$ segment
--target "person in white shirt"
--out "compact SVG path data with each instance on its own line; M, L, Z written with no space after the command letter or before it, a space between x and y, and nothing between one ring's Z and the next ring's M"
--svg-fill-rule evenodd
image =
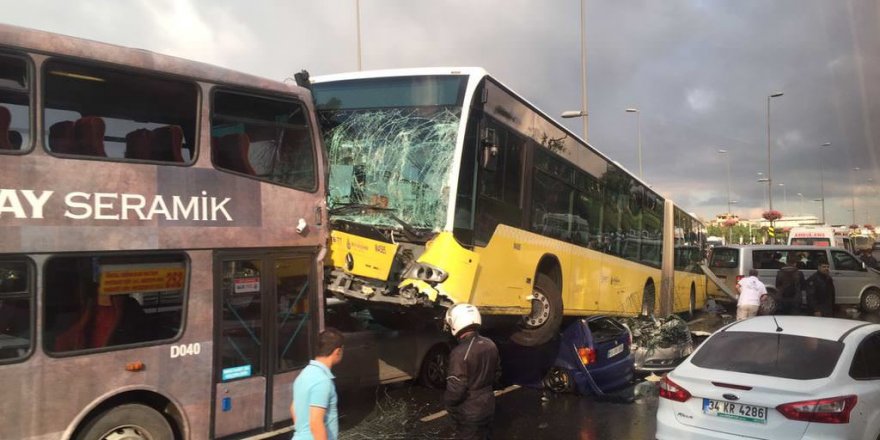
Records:
M756 269L749 269L749 276L743 278L738 282L736 286L739 296L737 306L737 320L743 320L757 315L760 305L760 300L762 296L768 294L765 285L757 278L758 272Z

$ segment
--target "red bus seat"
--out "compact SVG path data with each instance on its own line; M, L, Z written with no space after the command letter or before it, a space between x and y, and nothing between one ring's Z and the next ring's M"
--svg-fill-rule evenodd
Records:
M49 130L49 147L52 152L64 154L77 154L76 144L75 125L73 121L61 121L52 125Z
M212 149L214 161L216 165L222 168L250 175L257 175L249 163L248 154L250 144L249 137L243 133L227 134L219 138L215 137L212 138Z
M172 125L153 129L154 136L153 140L154 144L153 151L154 155L153 159L169 162L177 162L181 163L185 161L182 154L183 136L183 131L181 127L176 125Z
M96 305L95 313L89 344L89 348L99 348L108 346L115 331L120 322L122 314L124 302L126 297L125 295L116 295L110 297L110 306Z
M126 135L126 146L125 157L131 159L137 159L148 160L152 159L154 137L153 132L148 129L139 129L131 132Z
M79 154L100 157L106 157L104 146L105 123L102 118L93 116L86 116L77 120L75 124L75 131L78 150L75 154Z
M10 134L9 129L11 122L11 114L9 110L4 106L0 106L0 149L15 149L10 139Z

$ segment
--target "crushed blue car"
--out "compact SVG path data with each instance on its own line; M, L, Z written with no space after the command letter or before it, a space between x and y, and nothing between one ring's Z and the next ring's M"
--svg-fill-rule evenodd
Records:
M633 379L635 370L631 334L626 327L613 318L604 315L573 319L567 323L559 336L547 343L536 347L524 347L505 340L499 344L502 366L502 381L527 387L548 389L554 392L575 392L585 395L600 395L628 386Z

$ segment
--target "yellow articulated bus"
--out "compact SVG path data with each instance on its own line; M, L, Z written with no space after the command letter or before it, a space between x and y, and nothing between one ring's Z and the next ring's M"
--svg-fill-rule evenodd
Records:
M662 255L675 260L665 280L673 283L674 312L684 312L703 306L707 282L699 267L705 243L704 227L698 220L665 200L645 184L479 68L434 68L368 72L314 78L312 88L330 162L329 197L332 236L327 273L327 291L375 309L417 310L470 301L487 314L521 317L511 339L526 346L545 342L557 332L564 317L594 314L631 315L653 312L659 303Z
M291 383L312 356L322 317L322 264L328 238L325 190L325 161L311 95L304 88L170 56L0 24L0 393L0 438L82 440L239 438L290 428Z

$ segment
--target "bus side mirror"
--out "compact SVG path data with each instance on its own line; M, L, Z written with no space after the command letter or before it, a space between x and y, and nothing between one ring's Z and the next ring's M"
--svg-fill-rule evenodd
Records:
M491 171L495 171L497 168L498 156L499 150L497 144L497 136L495 130L490 128L485 129L481 138L481 164L482 168Z

